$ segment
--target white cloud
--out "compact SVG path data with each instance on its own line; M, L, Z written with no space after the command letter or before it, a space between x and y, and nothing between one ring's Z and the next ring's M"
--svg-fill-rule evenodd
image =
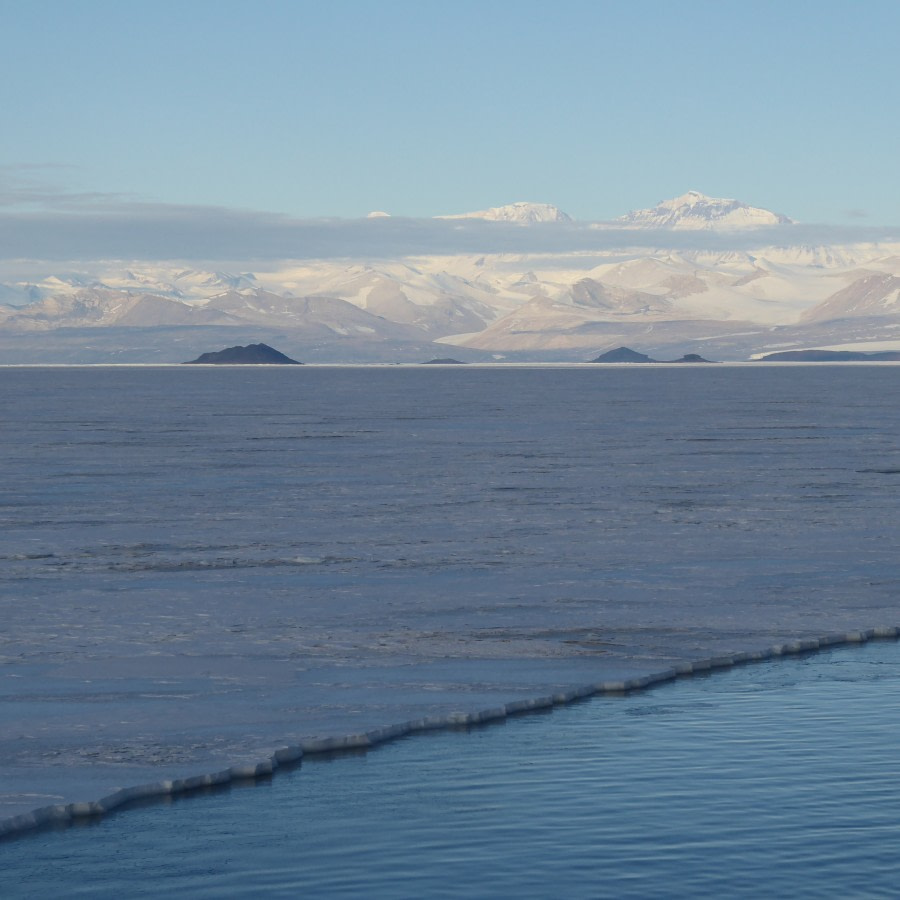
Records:
M249 210L143 202L125 195L70 191L45 183L33 174L51 166L0 167L0 259L60 260L95 259L151 260L166 259L222 261L260 259L390 258L424 254L489 253L555 253L637 247L680 249L745 249L774 245L827 244L900 239L900 228L794 225L725 234L624 229L611 225L598 229L590 223L555 223L526 226L471 219L444 220L378 216L364 219L297 219L278 214Z

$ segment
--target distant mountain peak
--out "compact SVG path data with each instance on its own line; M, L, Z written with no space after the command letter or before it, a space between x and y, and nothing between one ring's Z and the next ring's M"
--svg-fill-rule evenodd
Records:
M733 198L714 198L693 189L679 196L659 203L653 208L633 211L615 220L626 227L641 228L660 228L678 230L735 230L795 223L789 217L761 208L754 207Z
M690 190L679 196L668 201L661 201L660 205L670 205L674 206L689 205L700 203L704 203L715 202L717 198L714 198L701 192L693 190ZM726 202L734 202L730 200Z
M494 207L483 210L458 214L435 216L439 219L480 219L491 221L525 225L552 223L573 222L570 216L553 205L542 203L519 201L504 206Z

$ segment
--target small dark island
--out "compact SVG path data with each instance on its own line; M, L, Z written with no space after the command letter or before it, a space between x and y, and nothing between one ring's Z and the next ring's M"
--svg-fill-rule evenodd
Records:
M621 363L650 364L691 363L713 363L696 353L687 354L676 360L657 360L626 347L620 347L604 353L589 362L594 363Z
M657 361L644 354L639 353L629 348L623 346L606 352L591 361L593 363L652 363Z
M465 362L452 358L435 358L422 363L422 365L465 365Z
M293 360L279 351L263 343L244 346L236 346L224 349L220 351L203 353L196 359L189 361L183 364L248 365L302 365L300 361Z

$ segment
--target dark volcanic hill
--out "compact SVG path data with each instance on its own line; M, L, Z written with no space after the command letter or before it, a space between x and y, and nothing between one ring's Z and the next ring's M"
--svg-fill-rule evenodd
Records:
M292 359L263 343L244 346L236 346L224 349L220 351L203 353L196 359L189 361L184 364L215 364L232 365L237 364L260 365L303 365L300 362Z
M604 353L589 362L596 363L710 363L714 362L694 353L686 354L677 360L657 360L626 347L621 347Z
M590 362L596 363L652 363L657 361L644 354L639 353L626 347L620 347L602 354Z

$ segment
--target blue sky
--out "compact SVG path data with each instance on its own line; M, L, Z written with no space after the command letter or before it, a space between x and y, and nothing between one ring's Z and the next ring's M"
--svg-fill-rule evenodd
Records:
M897 1L691 0L410 2L239 0L0 0L4 42L0 60L0 186L11 200L36 197L46 208L144 203L224 207L306 217L359 217L376 208L406 216L433 216L522 200L551 202L582 220L608 219L692 188L770 208L806 223L888 225L900 224L900 117L898 112L900 5Z

